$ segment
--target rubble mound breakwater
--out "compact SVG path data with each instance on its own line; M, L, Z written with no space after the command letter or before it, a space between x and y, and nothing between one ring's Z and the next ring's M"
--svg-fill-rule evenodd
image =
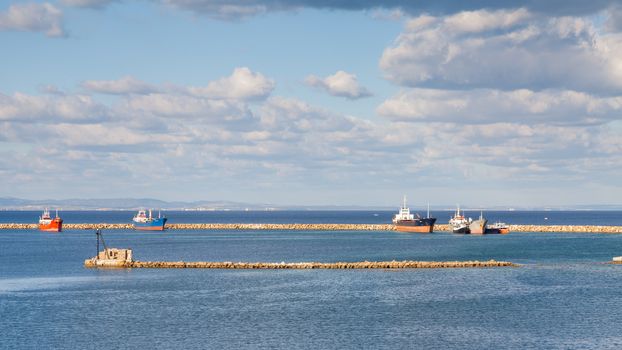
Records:
M367 261L359 262L340 262L330 263L310 262L288 263L283 262L279 263L261 262L185 262L181 261L177 262L133 261L120 261L116 262L106 261L106 263L99 264L96 259L90 259L85 261L85 267L92 268L98 267L127 268L193 268L216 269L412 269L435 268L477 268L500 267L515 267L520 266L510 262L490 260L486 261L447 261L443 262L423 261L391 261L371 262Z
M233 223L181 223L177 224L168 224L164 227L169 230L294 230L303 231L307 230L312 231L391 231L395 230L395 226L391 224L303 224L296 223L286 224ZM573 225L510 225L510 232L570 232L601 233L622 233L622 226ZM63 230L86 230L109 229L132 230L134 226L130 223L116 223L112 224L104 223L63 223ZM0 230L33 229L38 229L38 224L10 223L0 223ZM445 224L439 224L434 227L434 231L448 231L449 227Z

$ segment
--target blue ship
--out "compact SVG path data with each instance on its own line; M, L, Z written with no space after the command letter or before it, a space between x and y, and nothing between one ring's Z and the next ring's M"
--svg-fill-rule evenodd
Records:
M133 219L134 229L139 230L160 231L164 230L167 219L166 217L162 217L159 212L157 218L152 216L152 212L150 209L147 216L146 210L139 210L139 212L135 215Z

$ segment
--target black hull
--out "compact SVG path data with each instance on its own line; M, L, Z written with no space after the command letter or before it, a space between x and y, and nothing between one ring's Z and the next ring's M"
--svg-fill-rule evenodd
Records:
M420 219L408 220L398 220L396 224L396 225L401 226L432 226L436 223L436 218L418 218Z
M452 232L458 234L469 234L470 232L469 228L467 227L463 227L459 228L452 228Z

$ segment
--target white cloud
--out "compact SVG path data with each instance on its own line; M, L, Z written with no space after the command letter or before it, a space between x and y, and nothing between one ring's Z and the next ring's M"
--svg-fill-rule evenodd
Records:
M127 114L138 113L139 115L158 116L170 118L195 118L221 122L230 121L235 121L250 118L250 113L245 104L237 101L225 100L218 99L214 100L203 98L190 96L159 93L130 96L124 100L123 107Z
M533 90L548 89L571 90L602 94L622 94L622 36L614 34L598 34L591 22L581 18L571 17L547 18L540 16L535 16L523 9L493 11L482 10L460 13L446 17L421 16L412 20L407 24L405 32L398 37L393 45L385 50L379 64L389 79L404 86L455 89L489 88L506 90L527 89Z
M26 122L53 123L65 121L79 123L103 121L109 117L109 111L107 107L95 101L89 96L80 95L40 96L34 96L21 93L16 93L12 96L0 94L0 120L4 120L21 123Z
M127 76L117 80L89 80L82 83L82 87L93 92L109 94L117 94L121 95L128 94L146 94L159 91L159 88L151 84L146 83L130 76Z
M356 75L345 72L346 71L339 70L335 74L327 76L326 78L322 78L312 75L308 76L305 81L308 85L323 89L333 96L345 97L351 99L356 99L371 96L371 93L364 87L360 85Z
M15 4L10 6L6 12L0 12L0 31L5 30L27 31L38 32L43 32L49 37L62 37L66 35L63 29L63 15L61 10L49 3L27 3L25 4Z
M392 120L409 121L417 122L422 121L474 123L514 122L525 123L576 124L587 124L602 123L617 119L622 119L622 97L600 97L576 91L567 91L547 90L538 92L525 89L508 91L482 89L463 91L455 90L409 89L383 102L376 110L379 114Z
M61 0L61 3L68 6L80 7L93 8L102 8L114 2L117 2L121 0Z
M209 83L206 87L189 87L188 90L193 95L215 99L264 99L272 92L275 86L274 81L259 73L252 72L249 68L244 67L234 69L232 75Z
M170 84L155 85L142 81L130 76L115 80L89 80L82 83L82 87L90 91L99 93L120 95L137 94L148 94L155 93L185 95L203 98L213 100L221 99L238 100L258 100L267 98L274 89L275 85L274 81L257 72L253 72L248 68L245 67L235 68L230 76L226 77L210 82L205 86L194 87L178 86Z
M187 136L181 135L172 135L164 132L155 134L142 132L138 129L132 129L125 126L119 125L85 124L78 125L66 124L60 124L49 127L48 132L55 134L62 139L63 144L69 147L78 147L82 149L95 146L103 147L108 146L131 146L145 144L149 145L158 144L183 143L189 140ZM133 148L126 148L131 151Z
M493 30L511 28L522 23L532 16L525 8L512 11L497 11L493 12L487 11L466 11L458 13L445 19L443 25L449 31L457 33L478 33Z
M349 120L340 115L328 111L324 109L312 106L305 102L297 99L278 97L272 97L257 112L263 127L269 130L277 130L288 133L303 133L323 131L331 131L350 130L353 126Z

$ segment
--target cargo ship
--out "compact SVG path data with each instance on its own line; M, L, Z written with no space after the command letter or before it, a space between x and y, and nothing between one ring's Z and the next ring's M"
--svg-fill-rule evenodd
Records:
M137 214L134 216L133 221L134 229L136 230L159 231L163 231L167 218L162 216L159 212L157 218L152 216L152 212L150 209L147 216L147 211L143 210L139 210Z
M460 207L458 206L456 211L454 215L449 221L449 227L452 232L455 233L467 234L470 233L469 226L469 222L460 211Z
M39 230L49 232L62 232L62 225L63 221L58 215L58 210L56 210L56 214L55 218L52 218L48 209L46 207L44 211L39 218Z
M469 233L472 234L482 234L487 233L487 221L488 220L483 217L483 212L480 212L480 216L479 219L473 221L469 218Z
M429 212L429 205L428 208L427 218L421 218L417 213L417 218L412 214L406 204L406 198L404 195L403 205L393 219L393 222L397 231L402 232L410 232L429 233L433 232L434 225L436 221L436 218L431 218Z
M505 223L499 222L497 222L497 223L487 226L486 231L487 234L508 234L509 232L509 225Z

